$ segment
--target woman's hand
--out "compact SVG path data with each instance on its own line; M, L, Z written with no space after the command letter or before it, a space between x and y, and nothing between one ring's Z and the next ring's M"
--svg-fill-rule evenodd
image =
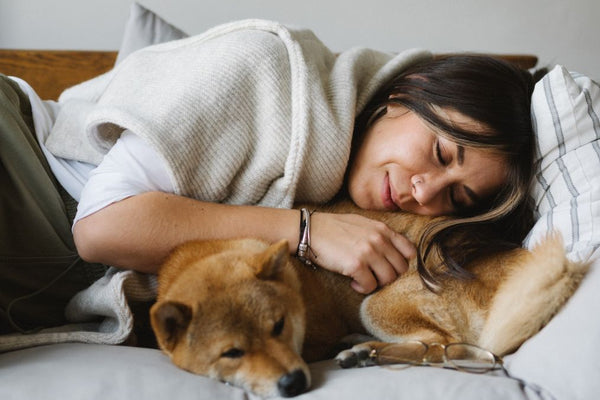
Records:
M392 230L385 223L354 214L333 214L316 212L311 217L311 238L312 260L323 268L345 275L353 279L352 288L361 293L370 293L378 287L392 282L401 274L408 270L408 260L416 256L416 248L408 239Z

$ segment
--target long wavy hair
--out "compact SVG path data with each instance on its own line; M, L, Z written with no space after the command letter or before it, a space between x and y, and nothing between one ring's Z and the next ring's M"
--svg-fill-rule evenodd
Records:
M420 116L435 132L462 146L483 149L502 155L508 162L507 183L493 196L451 218L441 219L431 224L417 244L418 252L418 270L426 286L433 290L438 286L440 274L466 279L472 275L461 267L484 248L491 246L519 245L532 223L532 208L528 200L528 190L533 177L534 139L530 114L530 103L535 81L533 74L508 62L488 56L464 54L437 58L412 66L379 90L358 116L355 127L355 139L359 140L375 121L385 115L388 105L395 103L403 106ZM454 110L478 122L475 126L457 126L444 117L440 109ZM471 239L461 247L452 239L474 225L479 225L477 232L486 231L487 235L479 235L476 244ZM436 250L443 261L443 268L426 268L426 259Z

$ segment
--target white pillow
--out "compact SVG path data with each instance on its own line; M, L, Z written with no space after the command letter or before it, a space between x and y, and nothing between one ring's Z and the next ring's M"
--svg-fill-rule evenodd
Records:
M563 66L557 66L544 77L535 87L532 99L532 116L534 127L538 141L537 172L532 193L539 218L525 242L529 248L548 232L556 229L562 234L570 259L586 260L600 243L600 86L588 77L574 73L569 73Z
M133 52L144 47L151 45L188 37L186 33L166 21L152 11L135 2L131 6L128 21L126 22L124 34L122 42L117 58L116 63L118 63L128 55Z
M533 194L539 218L526 241L526 245L532 245L545 234L554 229L562 233L569 256L573 259L594 260L590 270L581 285L564 307L543 330L526 342L513 356L507 357L507 368L511 374L525 380L531 389L531 384L538 385L548 391L557 399L596 399L600 391L600 362L595 348L600 337L600 319L597 314L600 301L600 248L591 254L600 242L600 86L589 78L569 71L558 65L536 85L532 99L532 115L538 142L538 169Z

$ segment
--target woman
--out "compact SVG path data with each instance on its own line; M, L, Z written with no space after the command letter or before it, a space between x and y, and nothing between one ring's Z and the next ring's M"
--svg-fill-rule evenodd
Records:
M340 154L336 148L316 145L329 142L307 140L301 156L312 151L320 156L307 158L291 190L280 190L294 152L285 160L274 160L286 168L284 175L271 168L256 168L254 152L257 147L237 158L235 143L223 148L220 135L205 145L215 151L202 155L210 167L202 179L210 181L225 161L236 164L233 173L211 185L222 191L213 196L182 195L179 187L200 174L172 179L181 154L194 159L194 148L181 140L170 158L153 136L141 134L145 127L138 118L124 134L114 126L129 128L128 123L110 125L101 133L115 137L116 142L86 183L82 196L69 191L80 202L72 233L79 255L86 261L153 273L173 247L187 240L249 236L272 241L287 238L292 255L298 251L300 211L280 207L294 201L328 201L336 195L350 197L359 207L380 210L402 210L420 214L465 216L463 220L433 228L429 236L443 248L444 236L455 224L495 222L507 228L526 207L526 189L531 175L532 145L529 104L534 81L529 74L503 62L485 57L459 57L434 60L413 54L408 62L362 50L334 55L305 33L297 35L319 51L308 71L326 67L344 74L317 74L329 78L313 92L301 91L292 103L323 95L329 102L316 110L333 114L323 126L342 127L332 135L335 140L349 134ZM360 216L318 213L311 216L311 260L321 267L352 277L355 290L366 293L391 281L407 269L407 260L415 256L415 245L382 224ZM114 89L98 101L93 110L108 102L107 114L121 116L132 102L150 100L150 106L163 105L172 97L185 97L189 92L187 85L158 92L156 78L165 74L153 65L142 73L131 66L148 54L143 52L121 64L122 86L118 86L120 72L110 78ZM245 73L243 85L257 77L256 71L270 71L277 64L283 72L299 69L294 59L283 59L280 54L306 51L305 42L289 43L287 30L280 34L286 47L270 35L233 29L233 35L222 35L228 49L233 47ZM250 97L238 96L242 98L232 109L222 105L219 96L207 106L216 109L216 121L225 120L238 131L239 115L248 107L255 116ZM159 116L149 113L147 127L170 134L186 123L178 109L170 109ZM255 88L269 99L297 87L278 76L265 84L260 78ZM170 56L166 61L170 75L186 74L197 56L175 64ZM152 54L181 50L190 40L158 48ZM24 298L13 295L1 303L9 320L15 300ZM293 113L285 98L276 105L283 105L270 118ZM215 81L219 89L227 82L212 77L201 84L201 95L208 98L205 87ZM68 113L59 114L54 129L74 122ZM499 236L517 242L523 231L508 230ZM323 154L341 166L335 171L323 167ZM225 57L215 64L214 74L226 74L223 62L233 60ZM73 277L71 258L60 278ZM272 200L277 192L285 192L285 202ZM76 288L64 289L63 300L68 300ZM390 84L373 86L373 75ZM241 200L234 196L248 189L251 194ZM227 87L226 94L236 99L237 91ZM280 123L272 130L276 134L287 124ZM320 197L311 197L321 186L324 194ZM354 123L353 109L363 110ZM235 85L240 84L239 71L234 71ZM81 288L89 281L73 278ZM356 78L356 86L348 85L346 78ZM210 48L210 58L223 54ZM304 130L314 134L310 120ZM364 79L364 70L373 72L370 79ZM311 181L307 169L320 178ZM75 149L68 141L61 149ZM170 121L171 125L162 130L163 121ZM268 46L251 46L267 40ZM274 56L278 63L263 61ZM308 120L320 117L314 112ZM204 122L196 119L191 126ZM277 33L281 28L267 28Z
M398 165L395 172L412 191L399 206L402 210L427 215L453 215L461 218L434 224L419 241L419 270L426 283L435 285L435 277L423 267L423 255L438 245L452 275L464 276L465 272L452 260L452 256L467 261L469 254L466 248L445 248L445 240L459 228L465 229L474 224L484 225L489 235L487 246L503 241L519 245L532 223L532 214L527 193L533 174L533 162L534 142L529 109L535 79L532 75L509 64L485 57L469 56L443 58L414 66L402 74L379 92L358 120L357 129L369 132L376 130L375 124L385 124L385 118L407 129L410 122L414 122L426 131L414 136L424 144L425 155L413 152L418 145L409 146L403 164ZM355 182L353 196L352 171L360 169L360 154L368 154L370 134L368 132L358 151L350 177L350 195L361 208L396 209L396 204L369 204L368 199L362 198ZM395 141L402 141L392 127L391 137L378 140L381 151ZM368 185L368 174L363 180L363 184Z

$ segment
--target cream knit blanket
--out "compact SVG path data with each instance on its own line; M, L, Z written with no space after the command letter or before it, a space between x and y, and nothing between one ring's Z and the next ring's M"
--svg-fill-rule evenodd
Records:
M330 199L340 189L349 156L355 115L382 84L410 64L430 57L430 53L414 50L392 55L362 48L334 54L309 31L290 29L271 21L248 20L220 26L199 36L147 48L132 54L109 73L66 91L60 98L61 110L46 145L55 155L98 164L125 127L142 136L158 150L172 170L178 194L210 201L289 207L296 201L322 202ZM66 313L75 324L30 335L4 336L0 345L0 351L41 344L74 341L98 343L121 343L130 335L134 321L127 301L153 299L156 282L154 278L133 272L111 269L106 276L73 298Z
M288 208L294 201L323 202L332 198L340 189L349 157L355 115L380 86L411 63L430 57L429 53L413 50L395 56L364 48L351 49L336 56L311 31L290 29L270 21L246 20L217 27L201 35L144 49L129 56L96 87L76 87L61 96L62 108L47 145L54 154L67 158L73 158L98 164L125 127L145 138L164 158L172 170L176 193L201 200L237 204L256 204ZM94 152L82 153L79 147L68 144L88 139L93 146Z

